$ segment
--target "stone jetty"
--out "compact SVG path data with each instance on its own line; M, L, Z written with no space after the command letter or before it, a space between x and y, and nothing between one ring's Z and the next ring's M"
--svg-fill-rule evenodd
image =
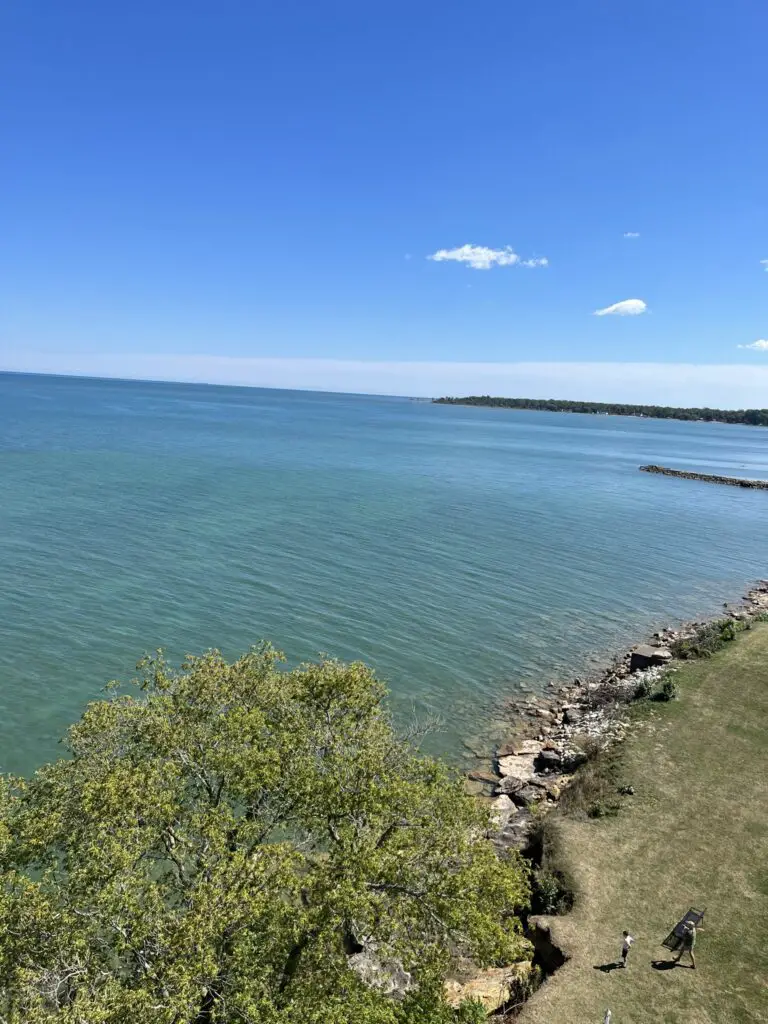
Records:
M768 480L752 479L734 477L679 470L657 465L645 465L640 467L640 471L660 475L732 486L736 486L749 489L761 489L768 490Z

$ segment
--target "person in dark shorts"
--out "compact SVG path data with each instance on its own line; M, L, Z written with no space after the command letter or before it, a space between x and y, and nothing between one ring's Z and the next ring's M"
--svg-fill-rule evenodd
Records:
M634 944L635 940L626 929L623 933L623 941L620 961L623 968L626 968L628 955L631 947Z
M691 968L696 969L694 951L696 940L696 928L693 922L687 922L685 925L680 950L677 956L674 960L675 963L679 963L682 956L685 952L689 955L691 962Z

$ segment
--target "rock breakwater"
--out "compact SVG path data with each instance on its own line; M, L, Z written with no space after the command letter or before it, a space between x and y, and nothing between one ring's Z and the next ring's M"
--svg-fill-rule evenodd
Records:
M651 473L684 479L693 480L752 489L761 489L768 490L768 480L750 479L687 471L677 470L671 468L655 465L646 465L639 467L641 472Z

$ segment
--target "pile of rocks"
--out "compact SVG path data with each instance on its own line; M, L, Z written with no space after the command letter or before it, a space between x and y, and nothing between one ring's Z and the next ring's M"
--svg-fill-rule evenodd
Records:
M768 613L768 580L760 580L745 596L742 602L738 606L730 607L726 604L727 614L734 618L743 620L757 617Z
M517 743L509 743L499 749L496 761L497 773L491 805L496 828L494 840L499 847L523 848L526 843L534 813L540 813L546 805L554 804L559 798L563 787L569 780L568 771L574 767L573 759L566 754L563 747L550 740L525 739Z
M613 666L610 676L596 683L578 681L549 697L529 697L514 704L517 734L522 738L505 743L497 749L492 770L471 770L467 777L488 796L496 827L493 838L498 848L526 848L534 818L544 814L555 805L577 769L588 758L585 749L592 742L601 746L623 740L627 728L623 712L642 679L648 679L654 685L663 673L668 659L664 658L662 664L631 672L628 664Z

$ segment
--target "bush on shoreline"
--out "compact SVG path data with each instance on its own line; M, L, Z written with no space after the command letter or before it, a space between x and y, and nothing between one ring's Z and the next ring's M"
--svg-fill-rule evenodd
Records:
M685 660L697 658L707 658L737 638L739 633L751 628L752 620L748 619L734 619L729 617L712 621L699 627L691 638L685 637L675 641L669 646L674 657L681 660Z

